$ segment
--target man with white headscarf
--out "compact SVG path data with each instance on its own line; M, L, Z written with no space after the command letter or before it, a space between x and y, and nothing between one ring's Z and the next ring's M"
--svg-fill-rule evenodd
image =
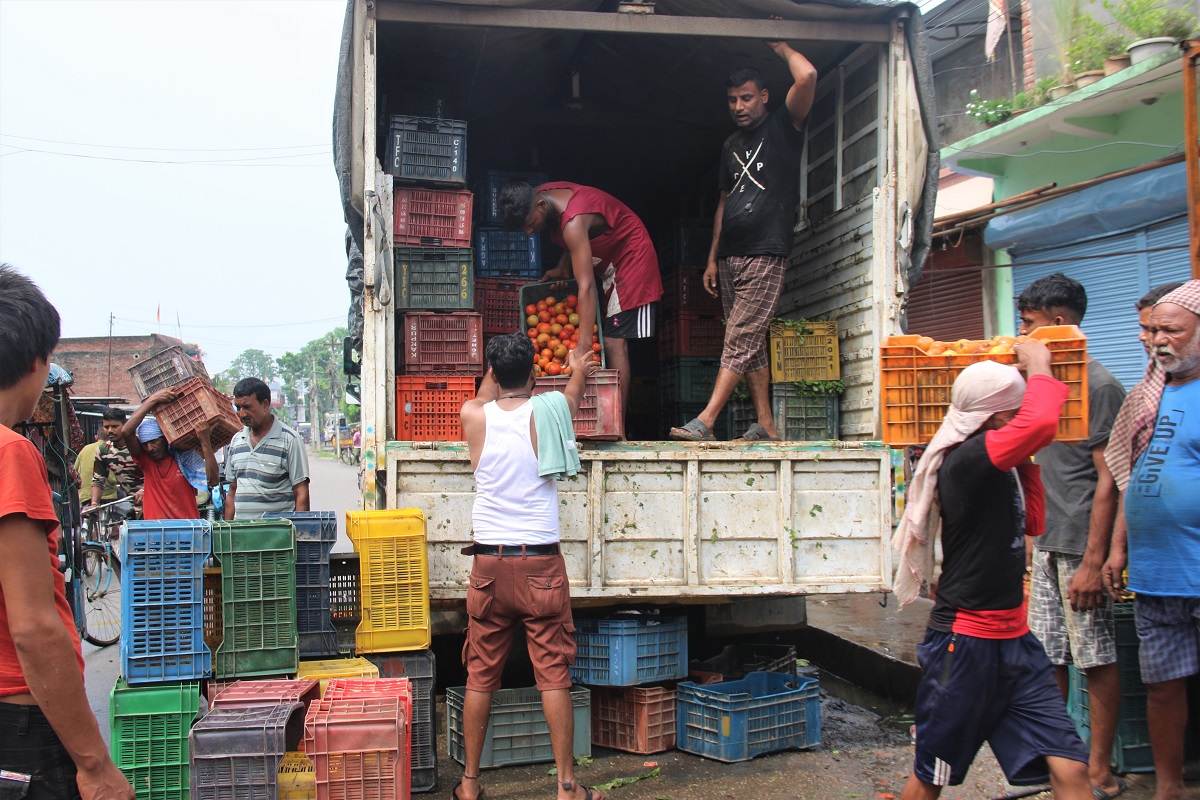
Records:
M179 396L178 388L171 387L155 393L145 400L123 425L122 433L131 457L144 474L143 519L198 519L197 491L206 491L218 481L219 471L209 436L209 424L203 419L195 426L202 452L176 450L170 446L156 420L146 418L150 411L160 404L171 402Z
M1087 769L1088 754L1068 716L1048 657L1027 626L1023 584L1025 572L1025 536L1043 532L1045 500L1032 455L1053 440L1067 387L1050 375L1050 352L1037 340L1027 340L1016 347L1019 366L1028 376L1028 385L1017 368L986 361L968 366L953 383L950 411L919 462L911 484L909 503L893 543L902 555L895 588L902 603L910 602L932 576L933 548L940 535L943 555L942 570L925 638L917 651L922 673L916 701L916 747L914 767L900 800L931 800L940 796L943 786L962 784L979 748L987 741L1011 784L1036 785L1049 780L1059 800L1093 800Z
M1140 648L1141 677L1147 688L1147 717L1157 783L1154 800L1181 800L1187 795L1183 779L1184 742L1188 711L1187 678L1200 672L1200 495L1195 488L1200 478L1200 341L1200 280L1191 280L1159 299L1149 316L1154 365L1129 394L1118 415L1105 456L1122 495L1126 531L1116 528L1104 578L1117 594L1124 588L1121 573L1128 547L1128 589L1136 593L1134 608Z

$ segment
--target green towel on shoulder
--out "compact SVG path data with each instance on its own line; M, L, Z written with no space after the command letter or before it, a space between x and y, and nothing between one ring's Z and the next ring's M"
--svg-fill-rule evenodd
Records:
M537 395L532 398L534 420L537 437L539 477L553 477L556 481L577 474L580 468L580 463L569 405L564 394L558 390Z

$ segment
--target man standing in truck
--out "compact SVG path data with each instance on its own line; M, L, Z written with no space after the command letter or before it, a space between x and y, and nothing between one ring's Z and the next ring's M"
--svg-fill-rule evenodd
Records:
M597 280L603 293L603 321L600 329L603 334L608 367L619 371L623 410L626 406L632 376L626 339L654 337L657 305L663 293L657 255L646 227L631 209L613 196L595 188L567 182L550 182L534 187L518 182L503 187L497 205L507 228L536 234L549 224L553 242L564 250L558 265L544 274L544 280L563 280L573 276L577 284L579 324L578 350L591 351L596 314Z
M1034 541L1028 615L1029 628L1042 644L1053 665L1064 701L1068 691L1068 666L1072 664L1086 673L1090 707L1091 755L1089 775L1097 797L1115 797L1124 791L1125 781L1112 773L1109 763L1117 725L1120 695L1115 622L1110 600L1104 594L1101 571L1108 554L1118 506L1118 491L1103 457L1111 428L1126 393L1120 383L1098 360L1087 359L1088 441L1068 444L1054 441L1036 455L1046 493L1046 532ZM1080 283L1058 272L1033 281L1016 300L1023 336L1045 326L1082 324L1087 307L1087 293Z
M745 377L758 419L740 438L749 441L768 441L780 439L770 410L767 333L777 307L793 243L804 127L813 103L818 74L808 59L784 42L767 43L788 66L793 82L782 105L771 113L766 109L769 95L763 74L754 68L738 69L727 78L728 109L738 129L724 143L719 170L720 197L714 219L712 246L703 280L705 290L722 300L726 326L721 365L709 403L697 417L670 431L671 438L689 441L713 440L713 426L738 383Z
M500 686L501 676L516 630L523 627L556 761L557 800L604 800L604 796L574 781L573 716L569 667L575 656L569 582L560 549L558 480L577 473L579 465L572 422L581 401L587 377L596 366L583 347L570 352L571 375L563 392L547 392L534 397L533 343L522 333L498 336L488 344L486 356L491 367L474 398L463 404L461 418L477 483L472 520L473 544L462 552L473 556L466 606L469 621L462 656L468 674L463 708L464 776L452 790L454 800L474 800L485 796L480 783L480 765L493 694Z

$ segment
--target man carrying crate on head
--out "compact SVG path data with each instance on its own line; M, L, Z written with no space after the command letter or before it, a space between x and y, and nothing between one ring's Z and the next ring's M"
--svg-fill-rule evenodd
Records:
M197 492L206 492L219 481L219 470L209 436L209 423L202 419L195 427L201 452L177 450L169 445L157 421L146 417L156 406L174 401L179 395L178 387L169 387L155 393L145 400L123 425L122 434L132 458L144 475L143 518L147 520L166 519L199 519Z
M586 378L597 368L588 351L581 347L570 352L571 374L564 391L533 396L535 347L523 333L495 337L487 346L488 371L475 398L463 404L461 417L477 485L473 514L473 544L463 552L474 556L465 606L469 620L462 658L468 674L463 713L464 776L451 792L456 800L474 800L484 796L480 781L480 765L493 694L500 686L501 675L517 627L523 625L557 765L558 800L604 800L604 796L578 784L573 774L573 713L569 667L575 656L569 582L559 546L559 505L556 480L576 474L579 466L572 421L582 399Z
M894 588L902 604L915 600L924 579L932 580L934 546L940 537L943 556L942 570L924 641L917 647L921 674L915 705L916 749L913 770L900 800L935 800L945 786L961 785L981 745L987 741L1010 783L1020 786L1051 782L1057 800L1093 800L1087 769L1088 755L1068 715L1046 652L1029 630L1024 599L1025 537L1044 532L1044 495L1037 467L1029 459L1053 440L1068 387L1051 375L1049 349L1033 339L1015 346L1019 365L1028 377L1028 384L1016 368L987 360L966 367L953 384L949 411L916 467L904 516L892 544L902 554Z

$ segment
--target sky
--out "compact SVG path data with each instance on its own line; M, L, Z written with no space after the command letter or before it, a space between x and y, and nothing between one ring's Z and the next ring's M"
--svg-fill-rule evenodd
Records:
M9 262L38 283L61 313L64 337L107 336L112 314L114 335L168 334L201 345L210 372L222 371L243 349L260 348L278 357L344 324L350 296L345 280L344 225L331 153L331 125L344 0L143 0L139 2L32 0L0 0L0 262Z

